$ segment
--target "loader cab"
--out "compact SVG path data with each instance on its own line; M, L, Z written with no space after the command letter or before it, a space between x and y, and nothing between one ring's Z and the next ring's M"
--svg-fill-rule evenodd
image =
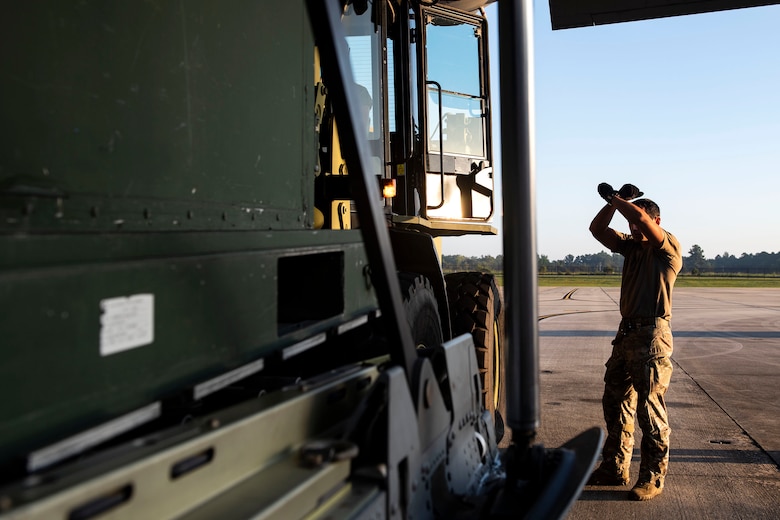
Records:
M353 74L354 88L351 94L360 106L370 153L368 166L379 186L392 184L395 194L384 199L385 212L394 227L418 229L434 236L497 233L490 223L493 216L493 182L487 42L487 22L484 16L436 6L423 6L416 2L377 1L366 5L348 3L342 16ZM318 206L330 207L333 200L349 200L348 183L342 177L347 171L338 146L337 125L334 120L321 133L322 179L318 179ZM333 217L325 227L336 228L344 225ZM352 216L349 227L359 227Z
M434 236L496 232L489 224L493 211L493 184L490 134L489 85L487 42L487 20L482 16L453 9L415 4L391 26L394 55L390 77L394 91L393 175L403 187L402 198L393 202L394 223L421 228Z

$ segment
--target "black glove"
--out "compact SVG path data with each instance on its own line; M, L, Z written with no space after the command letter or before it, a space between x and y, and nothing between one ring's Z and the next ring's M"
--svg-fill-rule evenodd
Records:
M624 184L617 193L623 199L627 201L641 197L644 193L632 184Z
M613 197L619 193L614 190L612 186L606 183L600 183L598 186L598 193L607 203L611 204Z

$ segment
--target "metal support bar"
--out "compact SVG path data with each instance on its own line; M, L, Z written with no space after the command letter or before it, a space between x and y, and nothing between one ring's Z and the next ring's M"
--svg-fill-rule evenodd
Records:
M439 209L445 204L445 189L444 176L443 157L444 153L443 130L442 131L443 124L442 89L440 83L433 81L427 81L425 85L433 85L437 88L438 104L438 123L439 145L439 166L440 182L441 200L438 205L432 206L426 204L426 209Z
M507 350L508 355L507 374L507 423L512 428L514 443L531 443L540 424L537 304L537 269L536 246L533 111L533 66L532 2L528 0L502 0L499 4L499 25L501 112L504 228L504 246Z
M361 231L371 267L371 279L376 291L389 336L392 360L404 368L407 380L411 383L414 365L417 355L403 309L401 293L385 218L379 203L376 181L367 169L369 153L367 140L358 138L358 123L360 119L356 102L359 97L354 91L354 83L348 58L349 53L342 24L339 0L307 0L307 6L312 28L321 57L322 73L329 91L329 96L339 123L339 133L342 150L348 167L350 181L361 225Z

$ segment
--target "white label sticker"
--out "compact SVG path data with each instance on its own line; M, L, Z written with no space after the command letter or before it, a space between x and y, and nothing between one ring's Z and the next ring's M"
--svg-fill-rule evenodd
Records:
M154 338L154 294L138 294L130 296L105 299L100 302L101 315L100 352L102 357L153 343Z

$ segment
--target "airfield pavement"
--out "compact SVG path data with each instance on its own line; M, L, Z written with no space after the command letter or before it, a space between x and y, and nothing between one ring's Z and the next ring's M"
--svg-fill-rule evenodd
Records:
M641 433L637 424L631 485L623 487L587 486L569 513L569 519L780 519L780 289L678 288L674 293L672 327L674 336L673 377L666 397L672 431L670 463L664 493L649 502L628 501L628 492L638 472ZM536 440L548 447L557 447L591 426L603 426L601 404L604 368L619 319L619 288L539 287L539 325L541 426Z

